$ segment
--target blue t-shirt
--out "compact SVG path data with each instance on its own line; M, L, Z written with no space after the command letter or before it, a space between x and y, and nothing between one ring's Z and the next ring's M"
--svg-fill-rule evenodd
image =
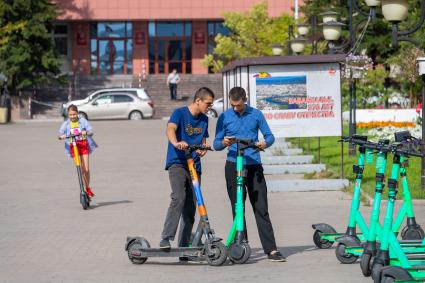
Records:
M176 109L173 113L167 123L173 123L177 125L176 136L178 142L185 141L189 145L197 145L202 144L202 140L208 137L208 117L202 113L197 116L192 115L187 106ZM184 151L176 148L168 141L168 146L165 169L167 170L172 164L187 164L187 162ZM194 151L192 155L194 162L196 171L201 172L201 165L200 158Z

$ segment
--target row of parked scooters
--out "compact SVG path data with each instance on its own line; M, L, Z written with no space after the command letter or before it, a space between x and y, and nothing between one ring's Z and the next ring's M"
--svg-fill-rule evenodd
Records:
M368 141L366 136L355 135L351 137L344 137L341 141L350 143L356 146L359 152L357 165L352 166L355 176L354 194L352 199L348 224L346 231L339 234L331 225L324 223L312 224L314 231L313 240L317 248L328 249L337 244L335 251L337 259L344 264L352 264L360 259L360 266L363 276L371 276L375 283L406 282L425 282L425 246L424 231L416 222L412 201L407 178L407 170L409 157L423 157L420 140L412 137L408 131L395 133L395 143L390 143L388 139L377 142ZM371 170L374 163L376 169L375 182L375 192L368 226L359 209L360 205L361 186L364 170ZM385 182L385 174L390 153L392 155L391 174L387 179L388 189L388 200L383 221L379 221ZM398 189L402 189L401 198L403 202L395 217L394 210ZM401 228L406 218L406 225L402 230ZM355 230L358 226L360 231Z

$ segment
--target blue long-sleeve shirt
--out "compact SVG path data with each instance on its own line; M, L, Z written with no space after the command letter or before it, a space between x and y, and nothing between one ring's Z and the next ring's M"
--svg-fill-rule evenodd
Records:
M217 122L215 139L213 145L214 149L219 151L225 148L222 142L224 137L235 137L239 139L250 139L255 142L258 142L258 131L260 130L268 147L274 143L275 139L261 111L247 105L243 114L241 115L230 108L221 114ZM261 164L260 153L249 147L245 152L245 159L246 165ZM236 157L237 153L236 144L232 144L228 149L227 160L232 162L236 162Z

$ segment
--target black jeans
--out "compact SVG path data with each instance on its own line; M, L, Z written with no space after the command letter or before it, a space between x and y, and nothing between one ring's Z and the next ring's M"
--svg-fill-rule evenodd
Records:
M176 100L177 98L177 84L173 83L169 83L170 93L170 99L172 100Z
M247 175L245 179L245 187L243 191L244 203L245 203L247 191L253 209L260 239L264 252L267 254L274 250L277 250L272 224L268 212L267 188L263 172L263 168L261 164L256 165L248 165L245 167L247 171ZM225 170L225 175L228 195L231 202L233 217L235 217L236 189L237 189L236 180L236 163L228 161L226 161ZM246 228L246 221L245 223L245 230Z
M171 195L170 193L171 201L167 213L161 237L164 239L174 240L180 219L180 227L178 243L178 247L186 247L189 243L194 222L196 210L196 197L194 192L191 178L187 166L180 164L173 164L168 169L170 185L171 185ZM198 172L199 183L201 183L201 174Z

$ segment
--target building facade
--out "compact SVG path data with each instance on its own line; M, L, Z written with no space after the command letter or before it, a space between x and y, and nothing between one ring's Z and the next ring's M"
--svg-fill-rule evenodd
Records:
M251 0L147 0L55 0L61 13L58 19L54 34L57 47L63 59L63 72L68 73L78 72L83 75L108 75L121 74L140 75L168 73L175 68L181 73L194 74L208 74L208 69L200 64L205 55L212 52L214 45L213 39L218 32L224 34L228 31L222 26L223 12L242 12L247 11L261 1ZM291 14L296 0L268 0L269 15L278 16L284 13Z

